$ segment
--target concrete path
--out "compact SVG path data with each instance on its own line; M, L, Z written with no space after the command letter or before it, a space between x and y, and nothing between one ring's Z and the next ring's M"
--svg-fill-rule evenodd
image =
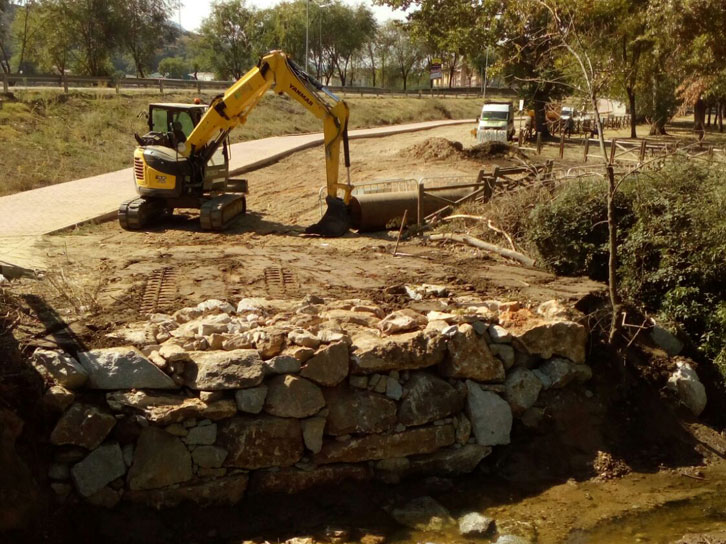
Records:
M102 221L114 217L121 202L135 195L135 185L131 168L24 192L0 198L0 237L21 237L48 234L64 230L87 222ZM323 141L322 133L275 137L233 144L230 169L233 174L239 174L265 166L301 150L320 145ZM434 128L454 124L473 123L473 120L443 120L349 131L351 139L379 137ZM0 260L3 260L4 248L5 244L0 245Z

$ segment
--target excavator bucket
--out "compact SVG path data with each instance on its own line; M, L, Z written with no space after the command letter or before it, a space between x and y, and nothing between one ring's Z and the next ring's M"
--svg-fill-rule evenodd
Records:
M339 237L345 235L349 230L351 226L351 221L350 212L347 205L339 198L328 196L326 198L327 210L319 222L305 229L305 233L325 237Z

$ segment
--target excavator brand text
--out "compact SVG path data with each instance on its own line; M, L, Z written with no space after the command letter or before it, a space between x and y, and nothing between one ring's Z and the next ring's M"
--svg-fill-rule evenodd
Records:
M305 102L311 106L313 106L313 103L311 99L310 99L302 92L291 83L289 86L294 92L302 98Z

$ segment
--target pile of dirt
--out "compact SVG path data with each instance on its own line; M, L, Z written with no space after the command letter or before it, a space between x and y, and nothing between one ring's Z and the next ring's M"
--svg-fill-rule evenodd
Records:
M401 153L402 156L426 160L442 160L461 156L463 149L463 145L459 142L454 142L444 138L434 137L404 149Z
M492 141L478 144L466 150L466 154L468 158L480 160L494 158L505 157L509 155L513 152L513 148L509 144L505 142Z

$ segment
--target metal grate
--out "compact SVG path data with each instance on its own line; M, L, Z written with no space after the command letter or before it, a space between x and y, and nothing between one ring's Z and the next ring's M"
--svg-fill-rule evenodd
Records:
M138 157L134 159L134 169L135 175L137 180L142 181L144 180L144 165L143 161L139 158Z

